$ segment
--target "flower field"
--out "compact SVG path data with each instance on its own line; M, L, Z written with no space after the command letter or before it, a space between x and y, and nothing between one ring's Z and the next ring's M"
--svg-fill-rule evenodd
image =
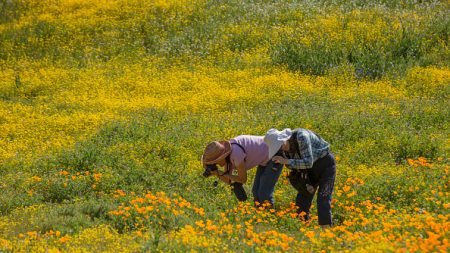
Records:
M261 0L147 0L0 0L0 252L450 252L450 195L449 131L450 60L449 39L450 27L450 1L322 0L295 1ZM201 153L210 141L231 138L241 134L264 135L269 128L311 128L329 141L337 160L337 175L332 205L334 227L324 231L318 225L314 200L311 223L301 223L294 203L296 193L287 180L288 169L284 169L275 189L276 209L255 208L250 200L239 203L226 184L213 185L213 178L202 178ZM255 170L250 170L245 188L249 196Z

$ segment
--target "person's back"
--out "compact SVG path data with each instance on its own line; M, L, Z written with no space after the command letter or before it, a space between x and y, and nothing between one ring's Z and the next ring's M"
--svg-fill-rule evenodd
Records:
M269 159L268 154L268 147L264 140L264 136L246 135L240 135L230 140L231 145L232 143L232 150L230 158L233 165L238 166L242 162L244 162L246 171L259 165L265 165ZM235 143L240 145L233 145Z

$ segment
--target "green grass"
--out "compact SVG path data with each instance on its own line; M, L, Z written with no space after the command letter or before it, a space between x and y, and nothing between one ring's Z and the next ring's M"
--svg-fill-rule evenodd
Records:
M450 59L448 1L246 1L193 1L187 4L158 5L157 1L115 1L107 4L83 1L64 6L65 0L51 5L45 1L0 1L0 126L7 134L2 133L0 171L0 251L72 251L76 249L91 251L150 251L177 252L189 250L251 252L282 251L280 247L248 245L250 224L260 238L272 230L295 238L291 251L302 249L315 252L324 249L332 251L394 251L398 248L413 252L438 250L448 235L448 191ZM274 217L255 211L243 213L228 186L223 184L213 187L211 178L203 179L200 158L206 144L213 140L228 139L241 134L263 135L269 128L305 127L314 130L331 143L332 151L338 158L337 176L333 216L337 229L332 232L344 241L329 237L289 216ZM184 209L159 203L147 218L134 209L133 201L149 193L164 192L172 202L180 196L194 206ZM283 211L294 201L295 192L281 177L275 195L278 208ZM227 224L233 226L234 232L217 234L197 224L209 220L224 229ZM133 212L129 219L112 214L123 207L130 207ZM61 242L61 237L46 236L51 230L72 237L69 242ZM424 157L431 165L414 166L409 160ZM244 186L249 194L255 170L249 170L249 182ZM435 247L433 243L431 233L436 233L440 244ZM193 207L202 207L206 213L202 216ZM33 230L39 233L39 241L33 237ZM184 215L174 215L173 211L185 211ZM417 249L406 240L417 242ZM98 246L103 239L109 243ZM379 206L372 208L367 201ZM227 213L227 221L220 214Z

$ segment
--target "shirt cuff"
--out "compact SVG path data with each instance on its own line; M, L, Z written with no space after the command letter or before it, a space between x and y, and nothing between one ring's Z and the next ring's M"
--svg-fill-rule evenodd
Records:
M287 166L291 169L295 169L293 165L294 163L294 159L288 159L288 163Z

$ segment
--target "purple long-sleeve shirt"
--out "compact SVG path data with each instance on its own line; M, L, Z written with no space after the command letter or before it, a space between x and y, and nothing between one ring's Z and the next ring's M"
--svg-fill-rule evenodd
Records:
M245 153L243 149L237 145L232 144L232 151L230 156L231 164L231 169L237 168L244 161L246 171L258 165L265 165L269 159L268 155L269 151L267 144L263 140L264 136L244 135L240 135L230 140L231 143L238 143L245 149Z

